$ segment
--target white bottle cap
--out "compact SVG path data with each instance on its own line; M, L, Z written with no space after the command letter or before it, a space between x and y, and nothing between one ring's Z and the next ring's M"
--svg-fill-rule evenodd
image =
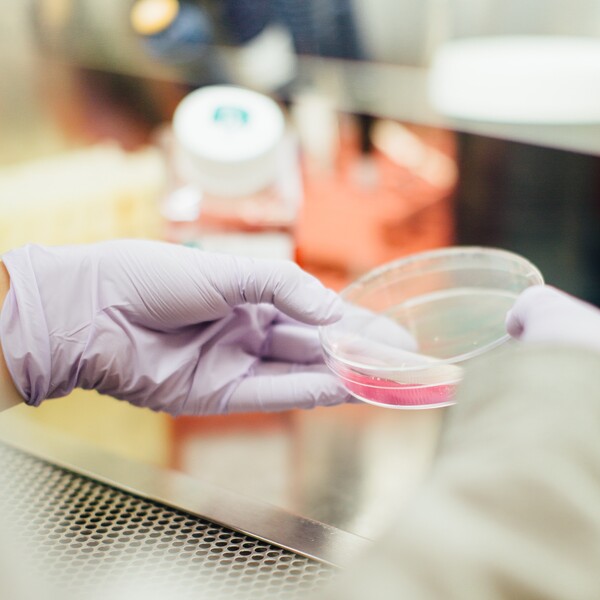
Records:
M264 188L276 179L278 167L278 156L285 132L285 122L282 111L273 100L261 94L235 86L207 86L191 93L184 98L175 111L173 123L178 165L186 179L200 186L203 191L214 195L235 196L254 193Z

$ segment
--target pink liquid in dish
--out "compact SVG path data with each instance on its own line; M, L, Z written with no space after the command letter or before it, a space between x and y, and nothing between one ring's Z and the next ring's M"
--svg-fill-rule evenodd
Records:
M445 406L453 403L457 383L447 383L428 385L403 384L396 381L362 375L352 371L344 369L340 374L346 388L360 399L370 403L394 407L428 407Z

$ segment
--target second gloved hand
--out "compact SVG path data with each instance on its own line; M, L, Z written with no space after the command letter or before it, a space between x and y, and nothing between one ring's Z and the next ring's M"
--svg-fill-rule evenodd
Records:
M550 286L534 286L525 290L518 298L507 316L506 323L508 333L513 337L524 342L570 344L600 350L600 310L593 306Z
M51 248L30 245L10 252L2 257L12 280L0 317L0 336L6 360L16 385L26 402L35 406L47 398L64 396L76 387L95 390L138 405L175 414L216 414L236 412L282 410L340 403L348 399L324 364L315 325L333 322L342 315L342 306L337 296L291 262L257 260L205 252L165 243L138 241L114 241L99 244Z

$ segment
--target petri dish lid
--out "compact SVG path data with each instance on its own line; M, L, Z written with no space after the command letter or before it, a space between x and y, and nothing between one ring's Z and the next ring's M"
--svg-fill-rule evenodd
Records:
M519 293L529 286L543 283L543 277L535 266L519 255L501 249L476 247L452 247L413 255L384 265L368 273L343 290L340 295L348 304L348 310L339 322L320 328L321 343L332 368L349 368L378 377L409 383L413 382L430 383L459 380L461 375L460 364L501 345L510 339L504 328L504 318Z

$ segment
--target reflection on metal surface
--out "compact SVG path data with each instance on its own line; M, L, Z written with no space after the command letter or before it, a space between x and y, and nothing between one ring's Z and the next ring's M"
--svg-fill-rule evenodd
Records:
M366 538L376 538L415 490L428 470L436 444L442 411L393 411L360 404L308 411L279 414L178 419L174 424L175 468L201 480L280 507L299 515Z
M172 472L109 455L84 445L51 435L39 428L25 422L15 423L3 419L0 428L0 440L66 469L132 493L205 518L213 522L315 559L335 565L342 565L369 543L363 538L291 513L257 500L253 500L237 493Z

